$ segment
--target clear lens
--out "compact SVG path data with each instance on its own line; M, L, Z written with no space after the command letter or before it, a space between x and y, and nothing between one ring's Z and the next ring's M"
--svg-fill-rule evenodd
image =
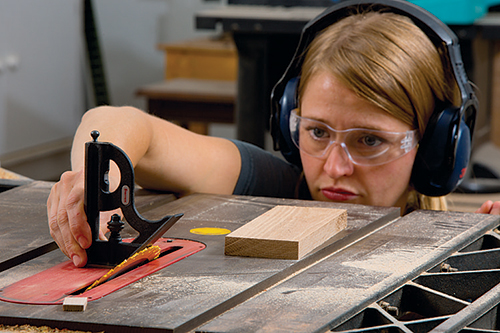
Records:
M341 145L353 163L361 165L378 165L388 163L404 155L413 149L418 144L417 135L417 130L413 130L405 132L394 132L382 131L358 128L343 130L336 130L322 122L307 118L301 117L297 115L297 109L291 112L290 121L290 128L292 139L296 146L304 152L315 157L322 157L326 155L332 145L335 144Z

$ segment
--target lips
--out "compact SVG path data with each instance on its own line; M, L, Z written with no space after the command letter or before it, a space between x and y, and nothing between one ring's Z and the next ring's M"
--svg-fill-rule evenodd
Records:
M347 201L352 200L358 197L359 196L354 193L341 188L324 188L322 189L321 190L322 194L328 199L334 201Z

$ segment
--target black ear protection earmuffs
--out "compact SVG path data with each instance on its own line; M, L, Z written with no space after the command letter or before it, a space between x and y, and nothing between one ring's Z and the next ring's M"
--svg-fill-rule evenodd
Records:
M456 188L463 179L470 159L472 137L478 105L478 101L464 69L457 37L448 27L434 16L423 9L405 0L347 0L331 7L307 24L304 28L295 54L285 73L273 89L271 100L271 130L276 150L280 150L285 158L293 164L301 165L299 150L292 142L289 127L289 118L291 111L297 107L297 89L305 51L316 35L329 26L354 12L361 12L366 10L392 12L408 17L426 34L436 47L445 47L456 80L461 94L461 106L437 104L419 144L417 155L412 170L411 183L419 193L430 196L440 196L448 194Z

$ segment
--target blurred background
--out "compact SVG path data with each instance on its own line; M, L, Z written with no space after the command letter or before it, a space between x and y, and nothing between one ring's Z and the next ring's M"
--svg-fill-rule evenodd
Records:
M58 179L61 172L69 168L68 155L71 139L84 112L95 104L92 94L92 83L85 42L85 0L1 0L0 6L0 166L34 179L49 180ZM221 6L222 1L182 0L97 0L91 2L99 42L109 101L114 105L131 105L144 109L146 103L144 97L136 96L135 92L141 85L163 80L165 68L165 54L157 45L215 35L217 31L196 31L194 23L194 12Z
M62 172L69 169L69 154L72 137L82 116L88 109L100 104L131 105L173 121L198 133L245 140L272 151L272 141L269 134L269 94L293 54L301 28L329 5L343 0L1 0L0 5L0 167L29 178L40 180L58 180ZM469 76L476 86L481 105L475 133L473 162L470 170L484 180L478 192L500 192L500 25L499 0L410 0L431 11L451 27L459 37L465 66ZM468 191L477 191L476 183Z

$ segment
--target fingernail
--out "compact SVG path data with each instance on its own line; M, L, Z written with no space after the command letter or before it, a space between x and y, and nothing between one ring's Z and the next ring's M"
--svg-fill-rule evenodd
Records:
M84 236L81 236L78 238L78 242L81 247L85 249L86 247L87 249L87 240Z
M72 260L75 266L79 267L79 265L80 265L82 261L80 257L81 256L75 255L73 255L72 258Z

